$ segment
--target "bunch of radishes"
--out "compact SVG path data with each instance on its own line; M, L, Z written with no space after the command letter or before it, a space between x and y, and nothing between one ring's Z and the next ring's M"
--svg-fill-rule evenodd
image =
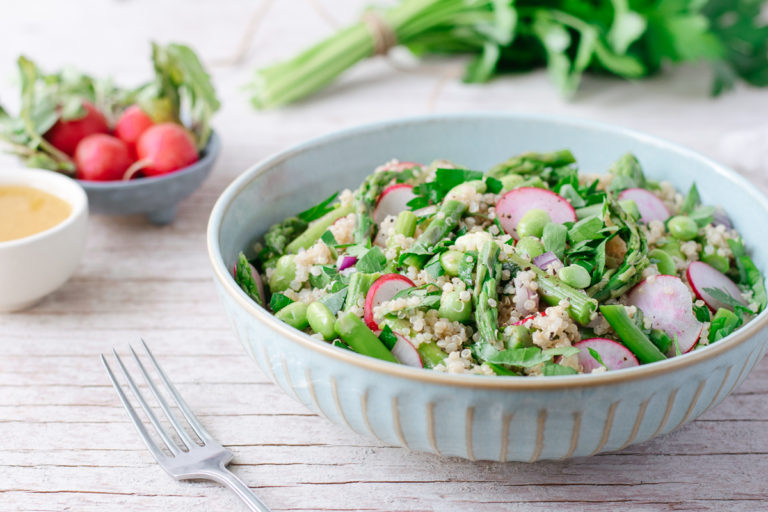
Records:
M138 105L132 105L121 114L112 130L108 124L106 117L91 102L83 102L85 115L78 119L57 121L44 136L53 146L74 159L77 179L93 181L108 181L128 179L142 175L148 177L159 176L179 170L197 161L198 153L192 136L183 126L174 122L156 122Z
M210 119L220 105L209 76L193 50L182 44L159 45L152 43L152 62L154 74L151 80L135 88L119 88L110 81L75 72L44 73L33 61L21 55L18 60L21 83L21 107L18 116L12 116L0 106L0 139L29 166L59 171L88 181L110 181L164 175L184 168L197 161L211 134Z

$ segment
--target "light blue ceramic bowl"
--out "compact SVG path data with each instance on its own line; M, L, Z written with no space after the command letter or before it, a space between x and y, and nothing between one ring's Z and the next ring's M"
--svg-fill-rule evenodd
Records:
M522 151L572 148L582 170L602 172L627 150L636 154L650 178L669 180L683 191L695 180L705 202L723 205L746 240L761 271L768 269L768 244L764 235L764 221L768 216L768 201L744 178L693 152L645 135L610 126L565 118L483 114L458 114L391 121L342 131L295 146L252 167L230 185L215 205L208 228L208 248L218 290L229 319L250 356L282 389L312 410L359 433L416 450L475 459L522 461L568 458L615 450L671 431L714 407L742 382L764 354L768 313L763 313L742 330L706 348L659 363L597 375L528 378L449 375L384 362L330 346L287 326L253 303L237 286L230 273L239 251L251 245L273 223L307 207L343 187L354 187L377 165L392 158L425 162L441 157L480 170Z

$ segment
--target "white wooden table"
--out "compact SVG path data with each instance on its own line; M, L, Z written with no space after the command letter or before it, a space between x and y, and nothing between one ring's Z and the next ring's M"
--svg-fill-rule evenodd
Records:
M248 165L297 141L342 127L395 116L462 110L492 110L560 113L619 123L677 141L714 156L723 133L764 124L768 93L744 88L713 101L707 97L708 77L698 68L640 83L587 79L583 92L571 104L559 99L542 72L469 88L447 78L456 74L456 61L430 63L440 70L430 74L394 70L382 59L355 69L339 84L310 101L278 112L254 113L240 90L255 65L270 62L331 31L332 20L315 9L322 1L272 2L241 62L231 62L251 16L267 3L237 0L107 2L103 0L5 2L0 20L0 100L15 107L18 92L11 80L16 55L23 52L50 69L70 62L95 73L110 73L129 84L148 76L148 39L185 41L196 47L211 66L224 106L215 123L224 141L224 152L207 184L181 206L176 223L159 229L141 219L92 216L87 253L76 275L67 285L27 312L0 316L0 511L143 511L242 510L231 492L210 483L175 483L154 463L120 407L97 356L115 346L122 352L141 335L149 342L169 374L215 436L236 453L234 469L274 510L766 510L768 504L768 363L764 362L722 405L680 431L621 452L572 461L528 464L473 463L439 458L385 446L346 431L305 410L262 375L244 353L227 324L214 292L204 246L204 229L211 206L222 189ZM323 0L338 22L354 19L365 2ZM91 36L80 32L85 19Z

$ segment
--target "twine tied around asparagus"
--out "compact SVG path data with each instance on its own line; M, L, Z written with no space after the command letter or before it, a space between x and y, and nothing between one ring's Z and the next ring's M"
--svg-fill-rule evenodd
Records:
M397 35L385 19L380 15L372 11L367 11L362 15L361 20L367 27L372 37L374 48L374 55L386 55L390 49L398 44Z

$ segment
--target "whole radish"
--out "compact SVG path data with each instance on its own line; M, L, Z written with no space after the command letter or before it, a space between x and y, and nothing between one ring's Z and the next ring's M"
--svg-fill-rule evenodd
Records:
M78 145L82 140L90 135L97 134L105 134L109 132L109 127L106 119L104 115L96 109L94 105L88 102L84 102L83 107L86 112L84 116L78 119L68 120L59 120L45 133L44 138L50 142L53 146L70 156L74 156L76 150Z
M128 147L121 139L105 134L93 134L83 139L78 145L75 153L76 173L77 179L92 181L106 181L121 180L132 163L131 153Z
M199 160L198 152L192 137L186 129L180 125L173 123L161 123L148 128L139 138L136 147L138 160L135 165L136 170L140 169L147 176L158 176L179 170Z
M132 105L123 112L119 118L115 126L115 136L127 144L131 149L135 149L135 146L140 136L149 128L155 124L152 119L139 105Z

